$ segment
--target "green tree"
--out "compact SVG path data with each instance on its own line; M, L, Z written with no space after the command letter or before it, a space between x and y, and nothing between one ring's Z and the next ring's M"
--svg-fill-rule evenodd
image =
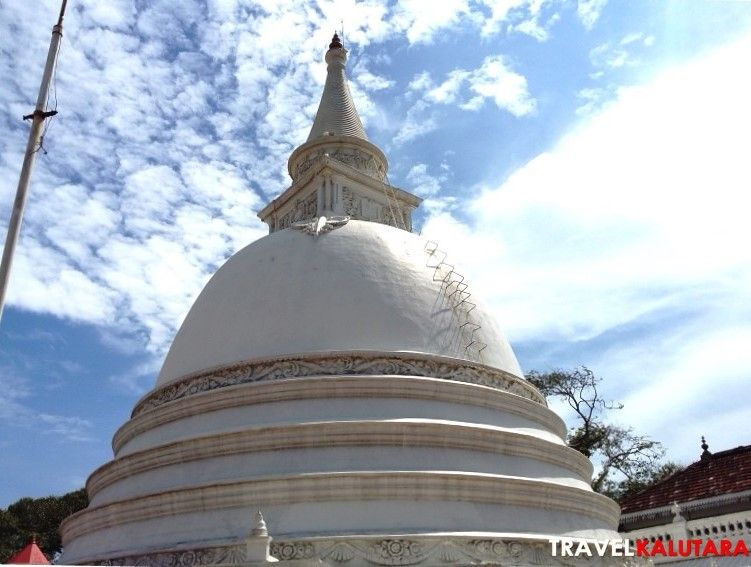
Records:
M11 556L22 548L27 542L23 537L22 533L18 526L16 519L11 513L4 509L0 509L0 563L5 563Z
M592 489L617 500L641 490L668 476L680 468L676 463L662 463L665 451L659 442L634 432L632 428L626 428L607 422L605 418L607 411L623 409L622 404L605 400L598 389L602 380L587 368L583 366L570 370L555 370L547 373L531 372L526 378L546 396L563 399L574 412L576 422L569 430L568 445L595 461L598 466L592 481Z
M88 506L88 498L84 488L61 496L50 496L39 498L33 498L25 497L8 506L6 510L0 510L0 563L2 563L28 543L32 536L36 536L37 543L44 553L51 558L61 551L62 544L59 532L59 526L66 517Z

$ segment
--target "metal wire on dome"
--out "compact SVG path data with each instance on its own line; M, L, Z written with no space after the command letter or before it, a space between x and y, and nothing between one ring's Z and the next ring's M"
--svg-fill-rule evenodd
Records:
M387 187L386 194L388 208L396 227L411 232L411 227L408 228L405 220L406 216L400 206L397 199L394 187L391 183L387 173L384 173L385 186ZM374 157L371 155L370 160L375 171L378 171L378 165Z
M438 248L438 243L434 241L427 241L424 248L429 258L426 266L433 269L432 280L442 282L441 288L459 322L459 329L466 342L463 346L464 351L468 357L472 357L472 350L475 349L477 360L482 361L482 352L488 345L481 340L481 325L472 319L472 311L476 309L476 304L470 300L472 295L468 290L468 285L463 275L456 271L455 266L446 262L447 254Z
M408 230L406 225L405 216L398 202L394 188L391 183L387 172L384 176L386 182L385 184L387 188L386 195L389 208L391 214L397 227L404 230ZM396 210L399 213L397 218ZM411 233L411 226L409 231Z

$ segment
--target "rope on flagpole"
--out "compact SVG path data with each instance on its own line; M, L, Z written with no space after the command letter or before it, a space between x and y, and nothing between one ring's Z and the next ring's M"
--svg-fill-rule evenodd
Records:
M28 189L37 152L44 149L42 145L45 121L57 114L57 110L47 111L50 83L56 68L57 60L63 29L63 20L68 0L62 0L61 7L57 23L53 27L49 50L35 108L32 113L23 117L23 119L32 121L31 127L21 170L2 257L0 264L0 321L4 308L9 277L15 250L19 236Z

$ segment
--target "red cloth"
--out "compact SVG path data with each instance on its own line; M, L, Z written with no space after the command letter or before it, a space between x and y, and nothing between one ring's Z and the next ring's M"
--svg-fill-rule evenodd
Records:
M7 564L45 565L49 565L50 562L38 546L35 540L33 540L7 561Z

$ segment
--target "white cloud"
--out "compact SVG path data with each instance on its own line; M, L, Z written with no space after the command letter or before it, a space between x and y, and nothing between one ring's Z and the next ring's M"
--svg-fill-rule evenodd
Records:
M138 364L124 372L110 376L108 380L118 389L129 395L139 395L150 388L153 384L154 376L159 372L161 361L157 359L151 359L146 362Z
M429 105L422 100L418 100L415 104L410 107L402 124L394 139L394 143L398 145L408 142L435 130L439 127L434 115L430 114Z
M437 3L431 0L405 0L398 3L392 20L395 26L406 34L410 43L431 43L438 32L444 29L458 24L461 18L470 14L470 8L467 0L445 0Z
M602 12L606 5L608 0L578 0L577 10L577 14L582 23L587 30L591 30L599 19Z
M535 108L535 101L529 94L525 77L511 70L502 56L487 57L480 68L468 79L470 90L476 95L464 104L464 108L474 109L480 106L485 99L491 99L498 108L506 109L516 116L522 116L533 112Z
M438 85L434 85L429 75L423 73L416 76L410 83L409 87L411 91L424 90L424 101L436 104L457 104L462 110L477 110L488 100L494 102L497 107L508 111L516 116L523 116L532 113L535 109L536 103L528 90L526 78L512 70L502 55L487 56L480 67L473 70L455 69L448 73L446 79Z
M485 37L494 35L504 30L510 33L522 33L530 36L540 41L548 40L550 28L560 19L560 14L556 10L562 3L557 0L483 0L479 3L490 12L489 16L484 16L477 19L481 22L481 34Z
M517 24L510 26L510 30L528 35L540 41L546 41L549 37L548 27L557 21L557 18L552 18L547 25L541 25L537 18L532 18L522 21Z
M427 164L419 163L411 167L411 168L405 177L410 185L410 191L422 197L432 197L438 194L441 189L441 184L447 180L447 171L443 170L441 174L437 176L429 174Z
M97 0L83 0L78 3L85 8L81 11L84 17L83 23L86 25L99 26L114 29L125 30L134 22L136 13L135 7L132 0L111 0L106 3L102 3Z
M456 102L460 90L471 75L471 72L461 69L455 69L449 73L446 79L439 85L431 87L425 94L425 99L433 103L446 104L451 104ZM421 84L419 78L416 84Z
M360 72L355 76L355 80L367 91L378 91L388 89L395 85L395 81L386 78L372 73L369 71L365 70Z
M589 57L592 64L596 69L618 69L626 67L634 67L641 64L641 59L638 53L652 46L654 41L653 36L646 36L641 32L627 34L619 41L609 41L599 45L590 50Z
M12 369L7 367L0 370L0 389L4 393L0 398L0 422L5 430L15 428L40 431L47 435L53 435L60 440L74 442L87 442L93 440L92 431L92 423L88 420L73 416L46 413L30 405L33 401L32 390L28 380L22 378Z
M576 110L577 115L587 115L598 109L608 93L607 89L599 88L583 88L577 94L577 98L584 102Z
M433 82L429 72L427 71L423 71L416 75L415 75L408 85L408 91L412 92L415 91L421 92L433 87Z

